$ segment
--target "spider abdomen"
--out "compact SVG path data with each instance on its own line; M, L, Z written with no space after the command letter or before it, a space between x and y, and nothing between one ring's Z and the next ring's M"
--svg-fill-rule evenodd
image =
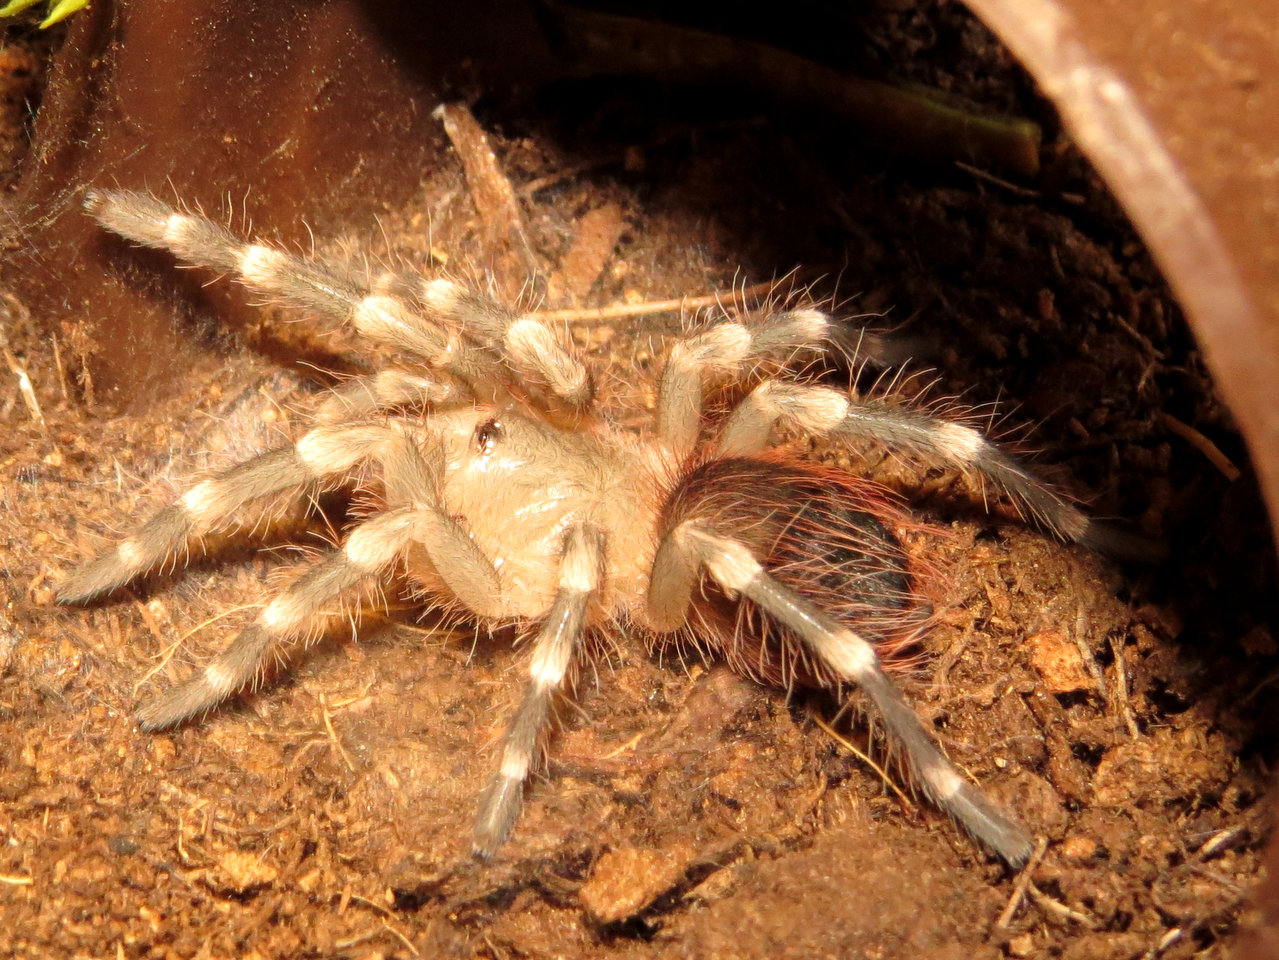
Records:
M690 520L744 543L779 582L820 607L878 647L880 657L889 663L917 638L929 609L915 594L913 565L896 532L906 521L888 491L874 483L831 468L778 456L726 458L708 461L688 474L667 503L663 526L668 529ZM748 601L741 602L708 585L697 601L699 618L695 641L723 655L735 669L780 685L838 686L838 680L809 654L806 645Z

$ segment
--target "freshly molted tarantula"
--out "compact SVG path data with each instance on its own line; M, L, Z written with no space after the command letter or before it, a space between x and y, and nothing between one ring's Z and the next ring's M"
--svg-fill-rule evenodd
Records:
M336 265L240 240L214 222L134 191L91 191L86 209L108 229L140 244L168 250L183 262L232 275L253 291L350 328L401 355L401 364L326 392L298 440L201 480L109 551L69 575L57 588L62 603L86 603L201 548L203 540L261 516L261 509L340 486L372 505L333 552L309 567L268 603L223 654L188 680L143 706L138 718L146 731L177 724L258 683L283 652L316 641L334 612L390 578L402 578L428 607L490 627L517 623L531 646L525 691L503 740L500 766L479 803L473 850L478 857L493 856L513 828L558 693L570 683L590 635L623 621L650 639L680 633L742 672L776 684L863 689L917 786L974 838L1013 867L1025 863L1032 848L1027 831L957 773L890 680L881 661L915 639L927 617L914 589L912 564L896 535L911 521L887 491L867 479L811 462L770 440L780 425L830 439L863 438L977 476L1058 537L1096 547L1114 547L1118 536L1092 521L975 429L922 411L860 396L787 372L798 356L854 354L866 333L807 307L716 318L678 339L659 371L655 423L641 435L622 429L599 415L591 371L557 330L449 280L392 275L370 278Z

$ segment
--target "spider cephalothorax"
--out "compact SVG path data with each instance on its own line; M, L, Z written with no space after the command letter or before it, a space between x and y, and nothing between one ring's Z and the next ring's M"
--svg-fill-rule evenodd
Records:
M589 634L624 619L653 637L682 633L744 672L784 685L859 686L867 695L917 785L976 838L1010 864L1021 865L1031 852L1028 834L955 771L886 675L880 661L915 637L928 618L914 591L912 563L896 537L907 517L880 486L770 444L779 423L833 439L863 437L978 475L1063 539L1106 547L1110 536L971 427L910 408L867 399L785 372L785 363L800 353L843 350L857 333L815 309L785 309L742 317L721 316L676 342L661 369L654 429L632 434L596 415L591 372L548 325L447 280L359 276L331 264L240 241L215 223L138 193L104 190L90 194L87 207L106 227L137 242L170 250L186 262L229 272L259 292L333 320L401 353L402 364L333 389L316 407L312 426L293 443L206 478L109 551L63 580L57 593L62 602L87 602L165 564L275 500L302 498L332 485L356 489L374 506L329 556L312 565L267 604L224 653L190 679L143 707L138 717L146 730L169 726L201 713L257 681L283 649L315 639L336 604L390 577L403 577L424 602L488 626L517 622L532 636L525 695L506 732L500 768L480 804L473 849L483 857L496 852L517 818L525 782L534 766L555 694L567 684ZM733 400L725 414L708 413L702 397L712 385Z

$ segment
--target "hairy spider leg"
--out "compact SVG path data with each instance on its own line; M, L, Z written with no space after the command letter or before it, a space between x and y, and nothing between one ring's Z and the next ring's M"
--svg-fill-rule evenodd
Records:
M1029 857L1033 845L1027 832L998 809L975 787L970 785L938 749L916 715L886 675L873 645L855 632L770 576L746 545L703 528L695 521L684 521L668 533L660 545L649 590L649 618L661 629L675 630L682 624L698 579L703 568L729 594L745 596L799 637L836 676L858 685L870 697L892 741L901 748L911 774L932 802L954 819L968 833L1011 866L1020 868Z
M584 524L569 529L559 567L557 594L535 638L522 700L505 733L500 768L481 797L473 837L473 855L486 860L501 847L519 816L525 782L534 768L539 742L549 720L554 695L562 689L582 637L589 603L600 587L603 575L605 541L602 531Z
M317 637L331 616L330 603L370 579L380 577L412 547L420 548L459 601L482 616L497 616L501 610L501 587L492 563L436 498L431 466L414 436L383 426L379 445L365 454L380 463L388 510L354 527L338 551L309 569L265 606L254 622L244 629L230 647L201 672L143 707L139 717L145 730L166 727L208 709L263 676L268 661L287 644L301 642L305 645ZM323 439L332 444L339 438L335 430Z
M255 621L244 628L228 648L200 672L145 704L137 715L143 730L162 729L208 710L245 687L259 682L272 655L285 644L300 642L305 646L318 637L331 614L331 601L388 569L412 543L422 541L439 522L438 513L428 508L405 506L383 513L352 530L339 551L311 567L264 607Z
M581 411L590 407L595 395L594 383L587 366L563 345L550 325L538 317L516 311L479 292L447 279L420 280L411 288L414 300L432 315L443 318L501 351L521 378L542 384L573 409Z
M767 449L774 424L784 420L815 436L866 438L974 474L1004 492L1023 513L1063 540L1076 542L1095 550L1136 559L1147 556L1153 545L1092 519L976 429L920 411L871 400L853 398L834 388L770 380L757 385L732 411L720 433L715 453L720 456L748 455Z
M376 455L379 448L402 433L394 426L384 422L316 427L302 436L295 444L272 450L202 480L112 548L68 576L55 588L60 603L83 603L109 592L197 547L201 537L235 525L243 508L257 500L288 492L302 493L335 476L341 476L362 461Z
M704 394L710 382L738 379L765 361L788 362L798 351L825 350L850 358L856 353L874 359L883 346L878 337L839 321L815 309L803 308L768 313L760 317L722 320L678 340L670 350L659 380L657 407L657 433L682 460L694 450L701 430Z
M315 409L314 418L323 424L372 418L401 408L418 409L437 408L469 398L452 383L399 368L391 368L372 375L354 377L326 392L324 398Z
M92 190L86 195L85 208L108 229L135 242L168 251L189 264L228 272L245 286L286 303L351 325L359 334L416 355L432 366L444 369L471 388L494 379L490 354L472 341L497 341L519 372L531 372L566 402L579 408L590 403L594 392L585 366L564 348L548 325L533 317L520 315L447 279L414 284L390 274L380 279L375 288L356 272L263 244L246 243L220 225L200 215L179 211L147 194L121 190ZM420 310L393 291L408 289Z
M58 602L72 604L86 603L198 546L201 537L234 525L245 505L272 495L318 488L324 483L345 476L362 461L380 464L388 506L412 505L435 510L439 516L439 531L426 541L447 554L439 573L457 598L481 615L500 615L496 574L477 546L439 506L431 466L425 461L421 441L403 421L387 421L318 427L304 434L294 445L278 448L204 479L128 537L64 579L56 588ZM439 459L439 451L430 443L433 458Z

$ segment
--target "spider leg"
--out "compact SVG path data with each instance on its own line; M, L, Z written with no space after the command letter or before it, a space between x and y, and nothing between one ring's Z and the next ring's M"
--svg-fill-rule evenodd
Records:
M187 263L228 272L245 286L289 304L350 324L360 334L423 358L429 365L443 368L469 386L485 384L494 378L490 351L476 347L475 342L505 350L518 372L531 374L574 408L585 408L594 395L586 367L562 346L550 327L538 319L516 313L486 297L445 279L412 284L390 273L372 286L356 272L262 244L244 242L225 228L202 216L181 212L145 193L119 190L91 190L86 197L86 209L107 228L137 243L168 250Z
M146 193L95 189L86 194L85 209L107 228L136 243L168 251L189 264L229 273L246 287L318 315L350 324L361 335L419 356L432 366L442 367L466 383L483 382L490 361L479 350L464 341L460 332L448 329L410 309L402 298L370 290L368 283L355 272L314 259L300 257L268 245L245 242L220 225L202 216L179 211Z
M176 557L201 537L232 525L244 506L269 496L316 486L326 478L345 473L364 460L376 456L390 443L405 442L403 432L392 423L366 423L318 427L306 433L292 446L278 448L216 474L191 487L178 501L160 510L138 530L63 580L56 588L59 603L84 603L111 591Z
M380 577L413 546L420 547L460 602L481 616L501 616L502 589L494 566L455 519L445 513L436 497L431 465L413 436L383 426L380 448L370 454L381 463L388 510L354 528L338 552L309 569L264 607L255 622L244 629L227 651L197 675L143 707L139 717L144 729L154 729L171 725L211 707L261 677L269 657L289 642L308 643L320 634L330 615L328 603L373 577ZM339 438L330 434L324 440L339 446Z
M1027 862L1032 844L1025 830L992 805L979 789L969 784L939 750L912 709L886 675L873 646L854 631L772 578L744 544L713 533L692 522L684 522L671 531L659 546L648 594L648 620L658 630L674 630L683 623L692 592L702 568L725 590L748 598L767 614L791 629L835 675L861 687L873 702L893 742L900 746L912 775L928 797L977 840L1014 868Z
M442 318L492 347L500 349L521 377L544 385L574 410L585 410L594 399L594 385L585 364L564 347L549 324L534 316L519 313L478 292L446 279L422 280L413 291L415 300L429 314Z
M601 532L591 526L579 525L570 530L565 540L556 596L534 641L528 679L521 702L504 736L501 765L481 799L473 837L473 855L484 860L493 855L504 841L519 815L524 784L534 766L538 743L550 717L553 695L563 687L584 628L589 601L599 588L602 577L604 542Z
M147 703L137 715L144 731L171 726L208 709L260 678L269 659L284 644L300 641L307 643L317 637L330 614L328 603L370 578L382 574L414 542L421 540L439 521L433 510L406 506L382 514L353 529L340 550L309 569L262 609L255 621L242 630L230 647L199 673Z
M439 407L459 399L459 392L453 384L401 369L391 368L366 377L356 377L327 392L323 401L316 408L315 417L319 422L329 424L368 419L402 407L418 408Z
M838 321L817 310L806 308L774 312L753 321L725 320L678 340L669 352L659 380L657 407L658 433L681 458L692 452L700 432L704 393L709 381L742 377L764 361L787 361L800 350L826 350L851 357L861 355L874 359L885 351L878 336Z
M827 387L768 380L758 385L733 411L722 428L716 449L717 456L749 455L767 448L772 429L778 421L789 421L811 435L866 438L976 474L1009 496L1020 509L1056 536L1109 554L1141 559L1153 548L1139 538L1111 528L1088 517L1025 466L973 428L920 411L849 397L846 393Z

